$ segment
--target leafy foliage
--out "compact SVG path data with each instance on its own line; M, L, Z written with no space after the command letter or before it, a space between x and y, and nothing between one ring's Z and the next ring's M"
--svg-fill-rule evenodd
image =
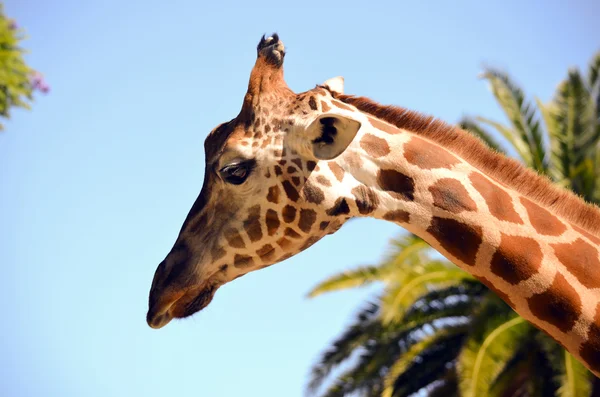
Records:
M3 5L0 3L0 117L9 118L11 108L16 107L30 109L30 103L33 99L33 91L38 90L44 93L49 92L49 87L44 81L40 73L34 70L27 65L23 58L25 51L20 47L20 43L24 38L23 32L16 24L13 20L7 18L4 14ZM0 130L4 129L1 123L0 125Z
M379 264L365 266L333 276L316 286L308 295L314 297L324 293L376 283L382 284L382 292L359 312L355 320L328 348L313 367L308 393L324 396L380 396L391 397L410 396L417 392L430 396L494 396L503 397L532 396L584 397L600 392L600 384L587 369L552 339L519 316L501 299L481 283L440 256L419 237L409 234L391 242L391 254ZM559 84L552 99L547 103L527 99L522 89L504 72L489 68L483 74L507 119L507 124L480 117L464 117L458 124L483 140L492 150L507 153L504 143L509 143L523 163L592 202L600 203L600 51L592 59L586 75L575 69L569 70L566 79ZM499 135L493 136L488 127Z

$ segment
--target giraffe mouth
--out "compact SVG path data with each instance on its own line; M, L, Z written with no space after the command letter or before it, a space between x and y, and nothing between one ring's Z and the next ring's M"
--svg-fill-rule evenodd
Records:
M175 318L183 318L188 317L198 312L207 306L212 300L219 285L216 283L210 283L198 288L194 288L182 293L175 295L173 299L162 304L157 304L150 308L147 315L147 322L150 327L154 329L159 329L165 326Z

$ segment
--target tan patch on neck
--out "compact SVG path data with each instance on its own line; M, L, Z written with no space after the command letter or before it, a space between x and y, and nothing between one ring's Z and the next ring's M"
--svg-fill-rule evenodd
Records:
M385 140L371 134L367 133L366 132L360 141L360 145L363 150L369 155L375 158L386 156L390 153L390 148L388 144Z
M368 117L369 122L377 129L383 132L385 132L389 134L397 134L403 131L396 127L372 117Z
M565 225L557 219L558 218L545 209L525 197L520 198L521 203L525 208L528 214L529 219L532 225L536 230L538 232L545 235L555 236L559 236L567 230Z
M458 158L445 149L417 137L413 137L409 142L404 145L404 156L407 160L410 163L424 169L432 169L445 168L449 169L460 162Z
M331 161L327 163L330 169L338 181L341 182L343 178L345 172L342 167L341 167L336 163Z
M515 285L527 279L536 274L541 266L543 255L539 244L532 238L502 234L500 244L493 256L491 262L491 271L496 275L513 285Z
M514 208L511 196L501 188L493 183L481 174L476 172L469 173L469 178L473 186L481 195L485 201L491 214L499 220L506 221L519 224L523 224L523 221Z
M551 286L545 291L539 294L535 294L527 299L529 307L533 315L539 319L555 326L563 332L569 332L573 327L581 314L582 306L580 296L561 273L557 273Z
M463 211L476 211L477 209L476 203L472 200L464 186L458 180L447 178L442 178L429 188L434 200L433 204L437 207L453 213L459 213Z
M598 249L592 246L580 238L571 243L557 244L551 244L557 258L584 286L591 289L596 288L600 288L600 261L598 258Z

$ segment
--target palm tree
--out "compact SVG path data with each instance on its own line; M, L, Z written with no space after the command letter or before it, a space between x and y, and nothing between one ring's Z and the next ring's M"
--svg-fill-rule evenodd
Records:
M362 267L336 275L320 283L309 293L310 297L342 289L355 288L377 282L383 284L383 290L360 309L354 321L323 353L311 371L308 392L326 397L354 395L391 397L416 395L439 396L561 396L586 397L600 392L597 379L557 343L522 318L483 284L442 257L417 236L409 234L392 241L390 254L380 264ZM549 177L552 181L572 190L590 202L600 203L600 51L593 58L585 78L577 68L569 70L567 78L560 83L552 100L547 105L536 99L535 106L505 72L491 68L485 69L483 76L489 83L493 94L508 120L507 125L482 117L464 117L460 124L498 151L518 158L526 165ZM511 154L487 129L493 129L510 144Z

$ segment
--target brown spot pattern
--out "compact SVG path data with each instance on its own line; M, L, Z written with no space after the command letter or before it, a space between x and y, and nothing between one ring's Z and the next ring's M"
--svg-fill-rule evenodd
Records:
M299 158L294 158L290 161L293 163L301 170L302 170L302 160Z
M268 209L266 213L266 223L268 235L271 236L275 234L275 233L278 229L280 225L280 223L277 212L271 209Z
M325 177L321 175L319 175L316 177L316 181L320 184L324 186L329 187L331 186L331 182Z
M414 200L414 194L415 184L412 178L393 169L383 169L378 171L377 182L381 188L395 198L405 200Z
M326 112L330 110L330 108L328 104L326 102L322 101L321 102L321 107L323 112Z
M287 173L290 174L292 174L298 171L297 170L295 167L291 166L290 165L287 169Z
M288 205L287 205L283 208L282 213L283 220L287 223L289 223L293 222L296 216L296 208L292 206Z
M474 172L469 175L469 178L473 186L481 195L486 202L490 212L493 216L500 220L514 223L523 224L523 221L514 208L511 196L505 191L498 186L494 184L485 177L479 173Z
M394 222L401 223L408 223L409 221L409 216L410 216L408 212L403 210L392 210L394 211L387 212L383 217L383 219Z
M279 202L279 198L280 190L277 184L273 186L268 189L267 199L268 201L276 204Z
M600 303L596 307L596 311L594 321L591 325L588 334L588 340L580 345L580 354L583 360L589 365L591 369L597 372L600 372Z
M316 111L318 108L317 109L317 104L314 96L310 96L310 97L308 102L311 109Z
M337 100L333 100L331 101L333 105L341 109L352 111L354 111L354 109L347 105Z
M571 330L581 313L581 299L573 287L568 282L562 274L557 273L551 286L545 291L539 294L535 294L527 299L529 307L533 315L542 320L555 326L563 332L567 332Z
M328 165L330 169L338 181L341 182L343 178L345 172L342 167L340 167L337 163L333 162L328 162Z
M228 229L225 233L225 237L231 247L236 248L244 248L245 246L244 240L242 238L237 229Z
M246 268L251 266L254 265L254 261L251 256L236 254L234 258L234 266L240 268Z
M362 138L360 141L360 145L371 157L377 158L385 156L390 153L390 149L388 144L385 140L378 137L374 135L367 133Z
M433 196L434 206L453 213L459 213L463 211L473 211L477 210L476 204L469 195L465 187L458 180L447 178L442 178L429 187L429 190Z
M297 233L294 229L287 227L284 232L285 236L290 237L296 239L301 237L301 235Z
M211 250L211 258L213 262L218 260L225 256L226 252L222 247L218 246L213 246Z
M404 145L404 156L407 160L410 163L424 169L449 168L461 162L453 155L447 150L441 147L419 138L413 137L409 142Z
M345 198L338 198L334 204L330 209L326 210L326 214L330 216L335 216L349 214L350 210L347 202Z
M298 201L299 197L298 191L296 189L290 182L289 180L284 180L282 184L285 192L287 196L290 200L295 202Z
M315 223L317 215L315 211L310 209L300 209L300 215L299 219L298 226L304 233L309 233L313 224Z
M355 201L360 214L366 215L374 211L377 207L379 203L379 198L372 189L363 185L360 185L352 189L351 193L355 196Z
M256 253L263 261L267 260L268 261L273 259L275 252L275 251L274 247L270 244L266 244L258 250L257 249Z
M491 259L491 271L511 284L515 285L537 273L541 265L543 256L540 246L534 239L528 237L512 236L501 233L501 243Z
M566 226L561 222L551 213L537 204L524 197L520 197L521 204L525 207L530 221L532 225L536 230L538 232L545 235L559 236L566 231Z
M263 236L260 219L260 205L255 205L248 210L248 216L244 223L244 228L248 236L252 242L255 242L263 238Z
M329 226L330 222L328 221L322 221L319 226L319 228L322 232L324 230Z
M282 175L283 173L282 168L280 166L276 165L274 167L275 174L278 176Z
M310 203L319 204L324 200L324 194L322 190L311 182L312 181L307 180L302 190L303 195L305 200Z
M294 185L299 186L300 184L300 178L295 176L291 178Z
M311 172L317 167L317 163L311 160L310 160L306 162L307 168L307 169L310 173Z
M401 132L402 131L398 128L374 118L370 117L368 117L370 123L376 128L381 131L391 134L397 134Z
M476 257L479 247L482 242L482 232L481 227L474 225L470 225L451 219L437 217L433 217L430 225L427 230L440 244L446 251L464 263L470 266L475 266Z
M291 240L288 239L284 237L281 237L281 238L277 240L277 244L285 251L289 249L290 248L292 244Z
M571 243L557 244L551 244L555 254L558 259L584 286L591 289L596 288L600 288L600 261L598 258L598 250L580 238Z

